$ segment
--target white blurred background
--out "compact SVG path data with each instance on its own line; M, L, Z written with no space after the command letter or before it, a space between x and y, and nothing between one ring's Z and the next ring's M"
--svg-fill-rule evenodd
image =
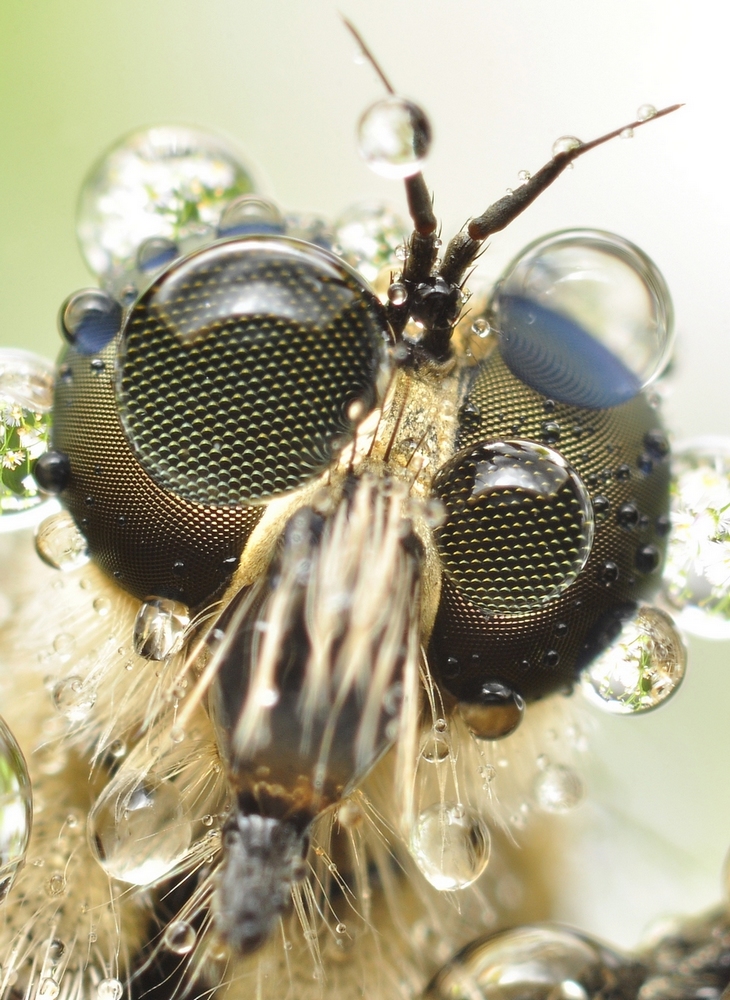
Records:
M436 141L425 171L447 236L548 157L555 137L568 133L587 139L632 120L639 105L687 102L687 108L585 157L506 232L495 237L481 269L492 278L522 245L551 230L575 226L611 229L642 246L664 273L674 296L679 340L665 415L676 439L712 432L730 434L730 314L730 192L728 188L728 20L725 6L701 0L131 0L0 0L0 344L26 347L52 357L59 346L55 327L58 305L71 290L91 283L74 241L75 200L85 172L107 145L132 128L159 122L193 123L221 130L238 140L283 208L335 215L352 202L374 196L404 205L400 186L373 176L355 154L354 126L360 112L381 93L374 73L352 59L356 48L339 21L338 9L357 23L400 91L421 103L432 118ZM555 864L555 915L625 945L633 943L652 916L710 905L719 896L721 863L730 841L730 645L694 641L686 683L673 702L651 717L598 719L589 800L565 825L565 850Z

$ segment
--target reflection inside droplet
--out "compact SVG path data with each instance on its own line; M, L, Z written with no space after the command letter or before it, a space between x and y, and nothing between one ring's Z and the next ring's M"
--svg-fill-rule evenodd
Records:
M32 792L27 767L22 753L11 731L2 718L0 718L0 901L5 898L17 873L24 864L32 823Z
M462 889L470 885L483 873L489 861L491 846L490 834L486 823L476 811L459 803L446 803L432 806L423 811L417 819L411 834L410 846L411 852L419 868L428 881L437 889L443 891Z
M363 115L358 125L358 140L360 153L373 171L388 178L401 179L417 173L430 148L431 138L431 127L425 113L415 104L395 95L391 95L373 104Z

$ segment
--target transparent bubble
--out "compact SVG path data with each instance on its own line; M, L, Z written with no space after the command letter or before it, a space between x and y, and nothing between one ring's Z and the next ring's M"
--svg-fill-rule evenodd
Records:
M640 607L635 617L623 625L619 637L611 646L584 669L581 675L581 687L588 700L612 714L631 714L651 710L663 702L677 690L684 676L686 661L686 651L672 619L661 610L648 606Z
M77 233L86 262L94 274L106 280L133 267L138 249L145 240L161 236L190 250L194 244L214 237L224 206L237 196L253 190L251 176L234 149L223 139L211 133L178 126L158 126L128 134L111 148L92 169L83 186L77 213Z
M122 984L117 978L105 978L98 983L96 991L96 996L97 1000L120 1000L124 992Z
M74 292L63 304L59 313L59 325L62 336L82 353L88 355L94 354L102 350L119 332L122 320L122 307L110 294L103 290L92 288Z
M614 406L627 401L660 375L670 356L673 331L672 303L664 279L652 261L635 246L612 234L598 231L578 230L555 233L527 247L509 266L500 281L491 305L501 336L503 356L514 373L535 390L559 402L596 409Z
M134 885L147 885L160 879L169 873L185 854L191 842L192 826L184 812L178 791L171 782L161 782L150 778L142 780L128 792L116 797L103 794L94 807L90 816L90 829L93 845L100 863L109 876Z
M528 611L552 600L572 584L585 565L593 545L594 527L591 499L583 482L560 454L536 443L523 441L500 442L487 441L463 449L442 467L434 481L433 492L447 507L448 517L435 533L444 568L468 598L487 610L510 614ZM505 550L501 538L521 537L525 545ZM550 527L559 521L560 530Z
M145 601L141 606L135 620L133 637L134 647L137 654L150 660L159 661L178 652L182 647L186 631L190 623L189 607L179 602L167 599L156 598Z
M583 783L577 772L571 768L561 764L550 764L538 773L534 786L535 799L542 810L549 813L565 813L571 810L582 800L584 793Z
M32 793L27 767L22 753L10 729L0 716L0 902L5 898L19 870L23 867L32 824Z
M36 524L48 511L48 505L52 503L41 492L32 474L36 460L49 449L50 412L53 396L53 368L48 362L28 352L0 348L0 532L19 529Z
M86 685L81 677L75 676L70 676L58 682L53 686L52 693L53 702L58 711L71 723L77 723L83 721L89 714L95 705L97 696L96 691Z
M425 113L415 104L399 96L391 95L373 104L363 115L358 125L358 142L360 153L368 165L375 173L388 178L400 179L414 175L419 171L431 145L431 127Z
M604 964L603 951L586 937L568 929L545 925L536 927L526 926L477 939L460 952L437 973L424 994L424 1000L451 1000L465 998L483 1000L583 1000L586 995L594 996L596 984L601 984L601 971ZM582 983L591 988L588 992Z
M488 826L476 811L461 804L454 802L434 805L421 812L411 833L410 850L420 870L429 882L439 891L451 891L463 889L472 884L486 869L490 857L491 841Z
M561 153L568 152L582 145L582 141L574 136L567 135L559 137L553 144L552 149L552 156L554 157Z
M168 925L164 935L164 943L166 948L176 954L184 955L190 953L195 946L196 940L196 933L191 924L186 921L178 920Z
M382 203L370 202L352 206L337 219L334 226L334 235L336 250L345 261L361 273L368 282L373 283L383 268L392 264L398 247L404 245L409 235L409 227L391 207Z
M498 682L487 682L482 687L478 700L467 702L459 702L458 709L468 728L476 738L484 740L495 740L505 738L515 731L522 721L525 709L524 699L510 688Z
M234 199L223 209L218 228L218 235L225 238L253 234L281 234L285 232L286 224L283 215L277 206L272 202L254 195L246 194Z
M36 550L41 559L49 565L63 571L72 571L86 564L90 557L86 540L80 532L70 514L65 511L59 511L46 518L37 528L35 539Z
M690 633L712 639L730 639L730 438L706 437L689 441L673 450L671 496L671 527L663 579L665 596L678 611L677 621L680 627Z

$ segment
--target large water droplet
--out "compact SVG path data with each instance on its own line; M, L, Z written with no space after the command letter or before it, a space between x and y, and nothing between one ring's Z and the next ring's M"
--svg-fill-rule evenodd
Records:
M672 620L667 614L656 608L645 606L640 608L635 617L623 625L621 632L614 644L589 664L581 673L581 688L590 701L612 714L632 714L653 709L676 691L684 676L686 661L686 650Z
M24 757L12 733L0 716L0 901L5 898L18 872L24 863L32 822L32 797L30 781Z
M435 804L422 812L417 819L411 834L410 850L419 868L428 881L439 891L459 890L471 885L484 871L489 861L491 846L490 834L486 823L476 811L459 803Z
M368 282L373 283L384 267L392 266L397 247L405 245L409 235L408 228L397 213L389 206L381 203L366 203L352 206L337 219L334 229L335 245L338 253L346 262L359 271Z
M50 364L30 353L18 350L0 349L0 532L19 529L37 524L47 511L46 506L49 502L41 492L32 474L37 459L47 451L50 426L50 411L53 395L53 370Z
M460 702L458 706L460 714L474 736L483 740L495 740L505 738L517 729L523 719L525 707L524 699L510 688L498 682L487 682L482 687L478 700L470 702Z
M575 230L551 235L529 246L509 265L499 284L492 305L500 331L503 355L513 372L535 390L559 402L590 408L612 407L628 400L660 375L670 356L673 331L673 307L664 279L652 261L638 248L619 237L606 232Z
M186 921L182 920L177 920L168 925L164 935L164 943L166 948L176 954L184 955L190 953L194 948L196 941L196 932L192 925Z
M433 492L445 504L449 517L434 533L445 569L469 599L490 611L512 614L528 611L554 599L575 581L590 555L594 534L593 510L587 490L576 473L557 452L533 442L486 442L465 448L442 467L434 481ZM522 546L504 547L503 538L520 537Z
M558 764L550 764L538 773L534 786L534 792L537 803L542 810L551 813L564 813L569 811L573 808L582 800L584 792L583 783L579 775L572 768Z
M532 1000L583 1000L579 990L593 997L604 982L602 974L605 963L605 951L586 938L571 930L548 926L528 926L506 931L475 941L462 950L439 971L425 991L424 1000L452 1000L466 998L470 1000L521 1000L525 998Z
M358 125L358 141L360 153L373 171L385 177L399 179L411 176L418 172L429 150L431 142L431 127L425 113L416 105L402 97L391 95L375 103L363 114Z
M93 168L82 189L77 218L77 231L84 256L93 273L108 280L133 267L137 251L142 242L153 237L162 237L182 245L183 250L214 236L224 206L237 196L252 191L253 183L237 152L224 140L212 133L176 126L158 126L130 134L113 146Z
M133 640L136 653L150 660L161 661L179 651L182 647L186 630L190 623L189 607L179 602L160 598L151 598L143 603L135 619Z
M672 465L671 508L671 528L664 571L664 591L671 604L680 611L677 620L681 628L693 634L716 639L730 639L730 438L707 437L688 442L674 450Z
M86 564L90 557L86 540L79 530L70 514L65 511L59 511L46 518L37 528L35 539L36 550L41 559L49 565L63 571L71 571Z
M555 140L552 147L552 156L554 157L561 153L568 152L582 145L582 141L575 136L565 135Z
M192 826L184 812L178 791L172 783L143 779L130 791L116 797L103 794L94 807L90 816L90 832L99 862L110 876L134 885L147 885L160 879L169 873L185 854L191 842Z

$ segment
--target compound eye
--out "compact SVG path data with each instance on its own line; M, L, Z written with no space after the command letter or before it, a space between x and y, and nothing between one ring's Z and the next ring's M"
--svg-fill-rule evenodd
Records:
M372 408L388 330L382 306L357 275L332 254L312 245L286 238L256 237L211 245L168 269L133 308L123 330L117 373L117 399L125 432L140 464L160 486L190 501L217 505L255 502L293 489L324 470L353 433L347 410L355 400L365 414Z
M608 232L568 231L549 236L528 247L508 268L499 283L492 305L495 326L500 330L502 356L515 376L538 392L558 402L594 409L613 407L628 401L660 374L670 355L672 336L672 304L664 279L651 260L634 245Z
M446 507L447 517L435 534L444 569L468 598L489 613L520 614L536 609L558 596L576 579L589 557L594 531L590 498L580 478L559 454L534 442L517 441L509 442L483 442L459 452L438 473L432 490Z

